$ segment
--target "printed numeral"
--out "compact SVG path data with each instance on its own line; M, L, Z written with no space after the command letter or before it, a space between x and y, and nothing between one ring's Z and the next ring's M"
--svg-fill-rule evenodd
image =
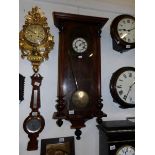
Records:
M127 96L125 94L123 98L125 101L127 98Z
M123 74L123 77L126 78L127 78L126 74Z
M119 90L119 94L122 95L123 93L122 89L120 92Z

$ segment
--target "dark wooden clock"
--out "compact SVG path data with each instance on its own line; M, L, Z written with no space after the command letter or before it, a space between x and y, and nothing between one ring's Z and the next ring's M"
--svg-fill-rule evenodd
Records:
M99 130L99 155L135 155L135 123L128 120L116 120L118 121L112 120L114 121L104 121L102 124L98 125L97 126Z
M101 95L101 69L100 46L100 40L101 28L104 26L108 19L107 18L103 18L86 16L56 12L53 13L55 27L56 26L59 30L59 43L58 78L58 83L57 102L58 102L56 106L57 112L54 113L53 118L58 120L57 121L58 126L61 126L63 123L62 119L65 119L71 122L71 128L76 129L75 134L78 140L80 138L81 133L80 129L85 127L85 122L93 117L97 117L97 122L100 123L102 122L102 117L106 117L106 114L101 111L102 107L103 107Z
M110 86L110 91L112 98L113 96L113 101L119 104L121 108L131 108L135 107L135 69L134 67L130 67L126 66L128 67L123 67L118 69L118 70L114 72L111 78L109 88Z
M132 16L127 14L122 14L124 15L120 15L115 18L112 22L111 26L110 27L110 32L112 39L113 49L121 53L129 50L135 48L135 17Z

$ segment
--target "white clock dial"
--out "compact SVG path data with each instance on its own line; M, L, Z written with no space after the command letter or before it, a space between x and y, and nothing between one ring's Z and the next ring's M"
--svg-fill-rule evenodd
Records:
M117 80L116 85L116 89L119 96L125 103L134 104L135 104L135 72L131 70L127 71L125 71L121 74L120 75Z
M77 38L73 41L72 45L73 49L78 53L82 53L86 51L88 46L88 45L85 39L81 38Z
M131 18L123 18L123 19L119 21L117 28L118 33L120 38L124 41L128 43L134 43L135 41L135 20Z
M118 150L116 153L116 155L135 155L135 151L133 147L128 145L124 146L123 146L119 149Z

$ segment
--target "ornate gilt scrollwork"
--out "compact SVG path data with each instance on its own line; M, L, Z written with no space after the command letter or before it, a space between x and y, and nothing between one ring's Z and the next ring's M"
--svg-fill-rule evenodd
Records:
M50 29L48 26L47 19L44 15L44 14L41 10L41 9L36 6L37 7L32 8L32 11L27 12L29 13L25 16L25 25L23 25L23 29L20 31L19 38L19 46L21 50L21 57L23 58L27 57L27 58L32 64L34 72L38 72L40 64L46 59L46 60L48 59L48 55L53 48L54 44L54 35L53 37L50 33ZM26 30L30 25L34 25L43 29L44 33L44 39L37 43L29 41L26 37ZM38 35L35 33L40 33L33 31L34 35ZM32 37L31 35L30 37Z

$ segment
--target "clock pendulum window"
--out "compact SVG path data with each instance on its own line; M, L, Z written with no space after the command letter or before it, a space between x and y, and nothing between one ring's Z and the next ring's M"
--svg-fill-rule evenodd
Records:
M93 117L97 117L97 122L100 123L102 122L102 117L108 116L101 110L103 106L102 102L101 91L101 68L100 45L100 36L102 28L108 20L107 18L94 17L57 12L53 12L54 24L60 30L59 37L59 46L58 69L58 88L57 97L58 97L56 106L57 112L53 113L53 118L57 120L57 125L60 126L63 124L63 119L67 120L71 122L71 128L75 130L76 139L79 140L81 133L81 128L85 127L85 122Z
M54 44L54 40L53 42L54 37L50 34L49 29L47 22L47 18L46 18L38 7L34 7L33 9L32 7L32 11L29 11L27 17L26 15L25 25L23 25L23 29L21 30L19 36L19 46L21 50L22 55L21 53L22 58L27 57L27 58L32 64L34 73L31 77L32 83L31 83L33 88L31 98L30 107L32 110L29 115L25 120L23 124L24 131L27 133L30 140L28 143L27 150L36 150L38 147L38 143L37 136L38 138L40 132L44 129L45 123L43 116L40 114L39 109L41 107L40 100L40 88L43 77L38 73L40 64L46 59L48 59L48 55L50 51L53 48Z

